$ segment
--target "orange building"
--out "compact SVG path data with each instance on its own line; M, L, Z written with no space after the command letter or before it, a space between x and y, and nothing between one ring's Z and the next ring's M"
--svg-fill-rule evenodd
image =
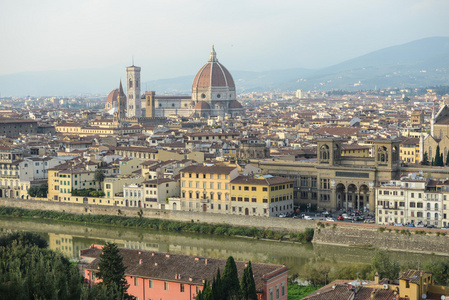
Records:
M181 300L194 300L198 292L202 290L205 279L211 283L219 268L223 271L227 260L196 257L192 256L155 252L134 250L134 249L119 248L120 253L123 258L123 262L126 268L125 277L129 285L128 293L141 300L155 299L162 300L176 299ZM287 276L288 268L284 265L252 263L252 268L259 300L267 300L274 299L287 300ZM87 264L84 270L85 279L90 284L100 281L94 276L98 270L99 257L102 252L103 245L91 245L90 249L80 250L80 260ZM236 261L239 279L242 275L247 263Z

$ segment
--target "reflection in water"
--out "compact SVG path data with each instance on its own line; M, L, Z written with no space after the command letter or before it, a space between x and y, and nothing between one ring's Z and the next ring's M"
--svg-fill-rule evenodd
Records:
M309 244L305 245L248 239L184 233L175 233L132 228L121 228L84 224L74 224L43 220L4 218L0 218L0 234L2 235L17 231L32 231L40 234L49 241L50 249L61 252L68 258L77 258L80 250L87 248L92 244L104 244L108 242L114 242L120 247L152 251L164 252L225 259L232 255L236 260L283 264L287 265L290 269L290 273L302 273L304 265L311 260L328 262L334 265L356 263L369 263L374 253L371 249L325 245L315 245ZM390 255L401 263L411 261L424 262L430 259L437 260L445 258L429 255L390 251Z

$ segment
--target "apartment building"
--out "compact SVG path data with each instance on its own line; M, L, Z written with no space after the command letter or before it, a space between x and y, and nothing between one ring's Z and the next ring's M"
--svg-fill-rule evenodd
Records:
M197 211L209 211L221 213L228 213L230 210L230 182L239 175L237 167L211 166L188 166L180 171L181 179L181 185L180 189L181 193L180 200L180 210Z
M293 208L293 188L294 180L287 179L280 177L276 177L269 175L257 175L255 176L239 176L231 181L231 214L261 216L265 216L269 217L292 212Z
M395 224L399 223L406 224L416 224L431 225L437 227L447 227L449 224L447 209L449 190L449 182L429 179L411 173L409 176L400 178L402 180L393 180L385 184L383 184L375 188L376 206L376 218L377 224Z

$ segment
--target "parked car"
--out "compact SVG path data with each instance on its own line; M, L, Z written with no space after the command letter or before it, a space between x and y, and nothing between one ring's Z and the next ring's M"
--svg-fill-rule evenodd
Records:
M343 215L342 217L341 215L337 217L338 222L339 221L343 221L344 220Z
M411 223L406 226L410 227L415 227L413 223Z
M364 223L374 224L375 222L375 220L373 219L366 219L365 218Z
M335 219L331 217L327 217L326 220L327 221L331 222L335 222Z
M313 220L313 217L308 216L304 216L304 219L307 220Z
M435 226L433 225L427 225L427 228L435 228Z
M342 216L344 219L348 219L351 217L347 214L342 214Z
M403 226L403 224L401 223L395 223L394 226Z
M423 224L417 224L416 227L419 228L423 228L426 226Z

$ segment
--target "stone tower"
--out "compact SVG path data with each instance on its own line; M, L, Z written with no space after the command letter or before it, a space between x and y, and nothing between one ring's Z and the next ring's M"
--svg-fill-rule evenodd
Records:
M141 105L140 84L141 84L140 79L140 74L141 68L133 65L126 68L127 78L127 117L141 117Z
M155 117L155 91L147 91L145 92L146 110L146 117L153 118L151 117Z
M126 117L126 95L125 95L123 90L121 81L120 80L119 91L117 97L117 118L119 121L125 119Z

